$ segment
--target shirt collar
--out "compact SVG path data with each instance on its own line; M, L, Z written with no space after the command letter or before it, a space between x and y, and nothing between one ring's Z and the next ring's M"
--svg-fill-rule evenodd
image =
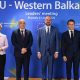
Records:
M51 26L49 26L45 25L45 28L48 29L49 28L50 30Z
M25 29L20 29L20 31L25 31Z
M67 30L70 32L73 31L74 33L74 30L69 30L71 29Z

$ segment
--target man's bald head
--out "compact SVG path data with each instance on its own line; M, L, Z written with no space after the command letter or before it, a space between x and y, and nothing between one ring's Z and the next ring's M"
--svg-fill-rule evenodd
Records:
M20 19L18 23L19 24L19 28L22 29L24 29L26 24L24 19Z
M45 24L48 26L52 25L51 24L51 16L46 16L45 19Z

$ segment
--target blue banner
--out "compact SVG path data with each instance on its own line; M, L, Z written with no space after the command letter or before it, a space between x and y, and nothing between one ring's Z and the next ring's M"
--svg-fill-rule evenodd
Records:
M5 76L11 77L15 77L16 74L15 69L15 61L13 47L11 41L11 39L12 31L18 28L18 23L19 19L23 18L24 20L25 18L26 24L26 28L30 30L31 30L33 37L34 41L33 42L32 50L32 54L30 62L30 77L39 77L43 76L41 74L41 61L37 59L37 54L36 50L37 46L36 39L37 41L37 30L44 25L44 20L45 16L50 15L52 18L52 25L58 28L59 32L61 33L67 30L67 26L66 24L68 19L74 19L76 21L75 28L78 30L80 30L80 1L78 0L34 0L36 1L32 0L7 0L3 1L5 0L0 0L0 22L3 26L2 32L7 35L9 45L9 49L8 47L6 54L7 54L7 59L5 69ZM67 77L66 76L65 64L62 59L61 53L59 53L59 59L57 60L55 60L54 65L54 77L59 78Z

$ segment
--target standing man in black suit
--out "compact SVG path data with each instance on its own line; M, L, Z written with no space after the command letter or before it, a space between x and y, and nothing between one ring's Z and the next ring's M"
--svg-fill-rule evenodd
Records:
M69 29L65 32L62 34L62 41L61 39L62 45L62 49L63 59L66 63L66 68L67 76L67 80L71 80L71 74L72 62L73 64L73 68L74 76L74 80L79 80L79 62L80 48L80 32L74 29L75 23L75 21L71 19L69 21L68 19L67 25Z
M24 19L20 19L19 22L19 29L18 29L14 31L13 31L11 39L12 41L12 43L14 47L14 52L16 64L16 78L17 80L21 80L21 71L23 65L24 75L24 80L30 80L28 79L29 75L29 68L30 58L31 52L31 48L33 41L33 39L31 31L25 29L26 24Z

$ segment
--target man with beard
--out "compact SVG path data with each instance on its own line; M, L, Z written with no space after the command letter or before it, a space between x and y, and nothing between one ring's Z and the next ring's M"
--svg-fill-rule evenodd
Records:
M48 66L48 80L52 80L53 70L53 63L54 59L57 59L58 58L59 48L59 43L58 32L56 28L51 25L51 17L50 16L46 16L45 19L45 25L41 28L39 29L38 34L38 50L37 55L40 60L41 58L42 64L42 78L43 80L47 80L46 76L47 68Z

